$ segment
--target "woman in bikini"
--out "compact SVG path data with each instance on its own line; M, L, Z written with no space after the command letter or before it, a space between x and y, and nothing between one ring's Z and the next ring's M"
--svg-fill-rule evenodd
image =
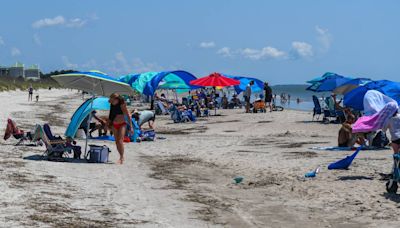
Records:
M113 132L115 139L117 149L120 155L120 159L118 161L119 164L123 164L124 160L124 147L123 142L127 127L127 124L129 124L131 129L133 129L132 125L131 117L127 109L127 107L123 97L116 93L113 93L109 99L110 106L109 120L109 124ZM134 130L131 130L132 135Z

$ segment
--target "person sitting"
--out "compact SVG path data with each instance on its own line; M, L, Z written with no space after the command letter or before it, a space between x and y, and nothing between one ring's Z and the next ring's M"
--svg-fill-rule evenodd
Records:
M341 129L339 130L338 139L338 146L341 147L352 147L357 143L361 145L365 144L364 140L360 137L355 134L352 133L352 124L356 123L355 122L355 118L354 115L349 115L347 119L342 125Z
M236 94L234 94L229 105L229 108L232 109L236 107L242 108L240 107L242 107L240 99L238 98Z
M105 118L101 118L97 117L97 113L96 111L92 111L91 115L88 115L82 122L79 128L80 129L81 129L86 133L84 134L88 135L88 131L87 133L88 127L88 121L89 123L89 136L92 137L92 133L97 130L99 134L99 136L107 135L108 129L107 125L107 121ZM99 123L93 122L91 122L92 118L93 118ZM88 119L91 118L90 120Z
M43 132L39 132L36 135L38 128L36 127L41 126L37 125L36 125L34 129L31 131L25 131L18 128L16 123L12 120L8 119L3 139L6 141L7 140L12 136L19 141L16 145L19 145L26 140L30 141L34 143L34 145L41 145L40 139L41 140L40 134Z
M134 110L132 116L137 122L139 126L140 130L141 129L142 125L147 122L150 129L154 129L155 115L155 113L151 111L145 110L140 112L136 110Z

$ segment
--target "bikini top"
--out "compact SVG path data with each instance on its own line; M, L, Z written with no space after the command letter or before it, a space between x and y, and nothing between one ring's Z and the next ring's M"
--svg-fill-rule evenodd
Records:
M116 104L118 105L111 105L110 109L109 118L110 121L113 122L116 116L122 114L123 114L122 107L121 109L121 104Z

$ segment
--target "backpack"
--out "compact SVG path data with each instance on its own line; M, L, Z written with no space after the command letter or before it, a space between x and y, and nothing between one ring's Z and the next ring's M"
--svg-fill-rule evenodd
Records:
M376 135L372 141L372 146L378 148L383 148L388 145L390 141L389 140L386 135L383 131L379 131Z

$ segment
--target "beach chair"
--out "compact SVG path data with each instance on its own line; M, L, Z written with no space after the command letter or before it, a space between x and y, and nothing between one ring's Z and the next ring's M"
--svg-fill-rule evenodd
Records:
M41 135L41 139L46 147L46 151L44 152L43 157L45 157L50 161L64 161L65 157L70 157L67 155L72 153L72 148L66 146L66 141L61 138L61 137L53 135L51 131L49 124L45 124L43 128L44 129L38 128L37 127L37 131L43 132L40 134L41 133L37 133Z
M317 96L313 95L312 97L314 105L313 111L313 115L312 120L314 120L314 117L317 116L317 120L319 120L321 114L323 114L322 111L322 109L318 99Z
M50 141L55 142L65 143L65 141L62 137L58 135L54 135L52 132L50 127L49 124L44 124L43 126L43 130L47 137Z
M328 120L329 123L331 123L332 121L333 118L334 120L333 122L338 123L342 123L347 119L343 110L337 110L335 107L334 101L332 97L327 97L325 100L325 102L327 107L328 108L323 110L324 116L324 118ZM337 120L339 121L336 121Z
M161 112L162 115L167 115L171 112L169 112L161 101L156 101L157 107ZM158 113L157 111L156 109L156 113Z

